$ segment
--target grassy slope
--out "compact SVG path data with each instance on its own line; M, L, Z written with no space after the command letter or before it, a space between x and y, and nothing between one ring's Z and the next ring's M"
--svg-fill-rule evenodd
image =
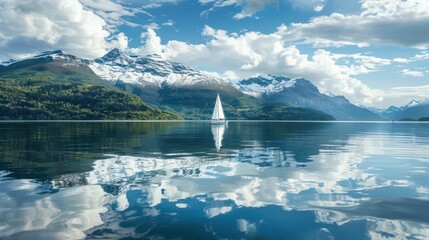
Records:
M99 78L84 64L75 63L75 58L71 57L67 60L34 59L23 61L0 70L0 119L93 119L178 119L182 117L169 112L175 112L189 119L209 119L212 113L215 99L218 92L221 96L223 105L227 119L312 120L333 120L332 116L312 109L299 107L288 104L277 104L265 105L258 99L244 94L231 86L221 85L208 85L202 84L189 87L170 87L166 86L161 89L157 89L152 86L148 88L124 84L116 86L118 90ZM144 103L145 101L165 110L157 109Z
M246 95L232 87L221 85L215 86L199 85L188 87L170 87L166 86L161 89L157 89L152 86L144 87L124 83L120 83L117 87L126 91L136 94L144 100L162 108L171 111L177 112L187 119L210 119L217 94L220 94L225 114L228 119L277 120L335 120L331 115L309 108L304 108L287 104L263 104L262 101L254 97Z

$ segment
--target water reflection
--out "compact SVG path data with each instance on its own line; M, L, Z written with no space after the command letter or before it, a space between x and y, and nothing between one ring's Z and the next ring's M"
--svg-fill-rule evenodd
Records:
M227 127L227 125L225 124L221 125L217 125L213 124L211 127L212 132L215 144L216 150L219 151L220 151L221 147L222 147L222 143L225 131Z
M357 239L372 238L423 239L429 237L429 218L422 209L429 208L429 184L426 176L429 165L429 126L423 125L400 126L393 129L390 125L335 125L306 126L282 124L274 126L248 124L230 125L228 131L208 125L177 126L143 135L139 139L140 149L120 150L125 153L105 154L92 163L92 170L58 175L48 182L8 179L0 180L0 206L10 206L0 209L0 216L3 216L0 237L23 238L33 231L53 239L75 231L78 237L85 233L88 238L172 238L196 239L241 238L260 238L281 239L287 236L296 236L302 239L325 239L336 238ZM20 215L22 207L31 210ZM22 222L16 222L15 218L23 218ZM23 222L30 222L25 228ZM87 217L86 221L76 220ZM214 152L213 139L216 147Z
M81 239L86 237L84 232L103 223L100 214L104 213L108 210L106 206L111 201L111 197L103 191L100 186L92 185L82 186L78 188L70 188L50 194L46 191L52 186L27 180L7 180L0 182L0 200L1 204L0 213L0 238L5 239Z

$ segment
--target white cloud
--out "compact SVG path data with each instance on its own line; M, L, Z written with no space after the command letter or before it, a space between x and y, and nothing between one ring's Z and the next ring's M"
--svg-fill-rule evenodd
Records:
M281 0L199 0L199 3L203 5L210 5L211 7L207 10L202 13L202 16L207 16L211 12L219 8L231 6L236 6L241 8L241 11L237 13L232 17L235 19L241 19L254 16L257 12L262 10L266 7L270 5L279 5ZM286 0L286 2L296 8L312 9L318 12L322 10L324 6L325 0Z
M408 63L411 61L409 59L403 58L395 58L394 57L393 62L400 63Z
M175 22L174 21L170 19L171 20L169 20L166 22L162 23L163 26L167 26L171 27L175 25Z
M117 35L116 35L114 39L110 41L110 44L109 44L111 48L117 48L123 51L127 49L128 47L128 37L122 32Z
M111 34L105 29L106 23L103 19L92 12L87 10L76 0L60 0L52 1L22 0L18 1L12 0L4 0L0 2L0 51L2 54L1 58L20 58L20 57L46 50L61 49L67 52L83 57L91 58L102 56L111 45L106 40Z
M150 28L148 28L146 33L142 33L141 35L143 46L142 48L138 49L131 49L131 51L137 54L144 55L157 54L161 55L163 46L161 44L161 37L157 36L154 30Z
M147 9L152 9L161 7L165 4L177 4L179 0L140 0L138 1L134 1L139 3L137 4L142 7L140 8Z
M423 77L424 76L424 72L418 71L408 69L404 69L400 72L405 76L419 77Z
M319 12L323 10L324 6L325 5L318 5L314 7L314 10L317 12Z
M138 26L138 24L130 22L124 19L124 17L129 16L133 16L137 13L144 13L150 16L150 14L140 9L136 8L126 7L111 0L79 0L84 7L89 10L94 12L96 14L101 17L106 21L107 25L105 26L109 31L114 32L118 29L116 28L121 25Z
M327 91L339 95L344 95L355 103L364 104L370 103L374 97L368 87L352 76L376 70L381 67L390 64L390 60L359 54L350 55L336 54L321 49L317 50L311 55L302 54L295 45L285 46L284 35L286 28L282 25L273 34L264 34L257 32L247 32L240 35L236 33L229 34L223 30L217 30L206 26L202 34L207 38L207 42L203 44L193 44L172 40L163 45L159 36L152 29L143 34L144 43L142 47L130 50L137 54L159 54L168 59L184 63L199 68L217 72L224 76L239 78L245 78L264 73L294 77L303 77L313 81L322 91ZM340 64L339 60L348 60L349 64Z
M242 3L242 8L241 12L234 15L235 20L236 19L240 19L253 16L255 13L263 9L268 5L278 4L278 0L248 0L243 2L245 3L243 5ZM242 1L238 1L239 3Z
M411 60L412 61L418 61L425 60L429 59L429 52L425 51L424 51L420 53L415 55Z
M357 53L359 54L332 54L338 59L342 59L346 61L348 65L360 66L358 68L359 71L351 75L355 75L363 73L367 73L373 71L379 70L381 67L389 65L392 63L392 60L371 56L365 55L361 53Z
M153 22L150 23L143 26L144 28L149 29L155 30L159 29L159 25L157 23Z
M313 10L317 12L319 12L323 10L326 0L287 0L285 1L292 5L292 7L307 10Z
M143 6L142 8L147 9L149 9L158 8L162 6L162 4L156 3L150 3L148 4Z
M404 58L398 57L400 58L395 58L394 57L393 62L400 63L410 63L420 61L428 60L429 58L429 53L427 51L423 51L410 58Z
M260 0L262 1L254 0L198 0L200 1L198 2L204 5L208 4L212 5L212 7L201 14L202 16L206 16L217 8L232 6L238 6L242 8L241 12L237 13L232 17L235 19L241 19L253 16L255 13L261 10L267 6L267 5L274 4L278 3L278 0Z
M379 102L381 103L376 107L386 108L390 106L402 106L410 102L411 99L418 100L428 100L429 85L423 85L421 86L397 87L385 90L379 89L373 89L374 94L383 98L383 102Z
M421 48L429 46L429 5L429 1L425 0L410 0L406 1L398 0L361 0L361 6L362 10L360 15L346 15L335 13L329 16L318 17L313 19L308 23L296 23L291 25L288 34L288 39L321 45L326 45L337 46L348 45L367 46L372 44L383 45L388 44Z

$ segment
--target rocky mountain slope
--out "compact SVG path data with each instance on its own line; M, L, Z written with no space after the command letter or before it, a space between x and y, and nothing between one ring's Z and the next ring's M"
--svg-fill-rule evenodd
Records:
M120 89L140 96L146 102L181 114L189 119L206 119L210 117L216 95L220 93L225 112L229 119L291 119L298 120L302 119L315 120L333 120L334 118L320 111L284 103L262 103L259 99L247 94L236 88L226 81L211 74L196 70L179 63L166 60L157 55L149 55L144 57L132 56L126 54L117 49L113 49L106 55L88 63L88 67L92 69L100 78L109 82Z
M346 98L339 96L331 96L323 94L308 80L266 75L230 83L211 74L188 67L182 64L166 60L157 55L141 56L128 55L118 49L114 49L102 57L92 60L83 59L59 51L45 52L30 58L18 61L12 60L0 64L0 81L4 84L10 84L14 80L16 84L11 88L31 84L47 85L60 84L95 85L111 90L140 97L143 101L161 109L178 113L188 119L206 119L210 117L216 95L220 94L226 114L229 119L266 119L299 120L382 120L382 118L370 111L352 104ZM94 94L97 98L101 97L106 98L105 94ZM80 92L79 88L62 90ZM73 94L66 94L70 99ZM30 107L37 109L37 104ZM4 104L12 105L5 100ZM83 106L75 106L76 110ZM20 97L25 98L26 94Z
M411 120L417 120L421 118L429 117L429 100L423 100L419 101L415 100L411 100L408 104L399 107L393 106L388 107L390 108L385 109L381 109L371 108L372 111L384 118L391 120L402 120L406 119Z
M110 119L182 119L178 115L150 106L134 95L118 90L97 76L88 66L89 61L58 51L41 53L33 58L16 61L8 61L0 70L0 119L5 120L57 120Z
M315 109L329 114L333 116L338 120L381 120L383 119L367 109L359 107L351 103L344 96L331 96L320 93L317 87L309 81L303 78L291 79L287 77L267 75L259 75L261 76L242 80L234 84L235 87L245 93L259 98L266 103L284 103L291 104L302 107Z

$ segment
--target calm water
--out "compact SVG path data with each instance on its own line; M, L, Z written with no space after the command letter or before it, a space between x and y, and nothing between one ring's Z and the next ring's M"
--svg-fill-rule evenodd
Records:
M208 123L181 122L177 123L0 123L0 239L191 239L429 239L429 124L371 123L287 123L231 122L226 126L212 126Z

